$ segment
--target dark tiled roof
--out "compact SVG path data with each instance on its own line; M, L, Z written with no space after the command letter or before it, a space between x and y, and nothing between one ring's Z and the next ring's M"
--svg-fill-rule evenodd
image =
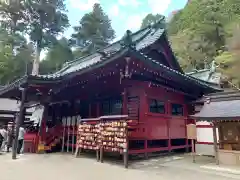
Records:
M195 118L201 120L207 120L211 121L216 120L231 120L240 119L240 110L239 112L240 106L240 92L238 91L233 91L229 92L224 92L214 93L204 97L204 101L205 101L204 105L200 112L192 116Z
M204 69L200 70L196 70L192 72L186 73L186 74L198 79L211 83L218 85L220 84L220 82L222 74L218 72L212 72L211 69Z
M164 72L168 72L169 74L169 76L174 75L175 75L183 79L186 83L190 83L192 82L196 84L197 85L207 88L212 89L212 92L221 91L221 89L215 88L214 88L208 84L208 83L192 77L186 74L184 74L180 72L169 67L162 64L156 60L155 60L140 52L136 51L135 52L140 54L149 61L147 61L145 62L150 62L154 64L156 67L160 67L166 71Z
M226 91L220 92L209 94L206 96L204 96L205 101L209 100L214 101L224 101L228 100L226 101L235 100L240 100L240 91L237 91L230 90Z
M240 106L240 100L233 100L229 101L222 101L210 102L208 105L206 102L200 112L192 116L195 117L196 119L203 120L211 120L209 121L218 120L228 120L240 119L240 110L239 112Z
M84 72L89 70L90 69L96 68L105 64L106 63L111 62L120 57L126 55L138 58L140 60L144 61L144 63L148 63L153 66L153 67L165 72L165 73L169 75L169 77L172 76L176 77L183 80L183 82L192 84L211 90L208 93L212 92L221 91L221 89L214 88L208 84L208 83L192 77L182 73L169 67L162 64L160 62L149 57L143 53L134 48L124 47L126 48L122 48L118 51L114 53L110 56L101 61L99 61L88 66L83 67L79 70L77 71L81 71L77 74L79 75L79 73L84 73ZM75 74L72 71L71 75Z
M1 113L5 111L8 112L18 112L19 110L20 105L20 101L8 99L6 98L0 98L0 109ZM27 112L31 112L34 110L31 108L27 108Z
M129 53L143 60L147 60L144 62L151 63L153 66L161 69L169 75L169 77L173 75L180 78L187 83L192 83L202 88L206 88L211 89L211 93L212 92L216 91L216 88L212 88L206 83L202 81L187 75L182 72L180 67L175 69L172 69L167 66L165 66L156 60L154 60L143 54L141 50L149 46L157 41L165 32L165 30L160 28L157 24L148 27L131 34L127 34L123 39L104 48L96 53L89 55L73 61L69 62L59 71L55 73L47 75L29 76L25 76L11 84L4 87L0 89L0 94L4 94L4 93L14 89L23 84L28 80L40 80L42 82L62 82L62 80L71 78L77 74L79 75L84 73L88 71L93 68L97 68L103 66L107 63L112 61ZM129 45L129 37L131 40ZM176 64L179 65L176 60Z
M68 63L59 71L53 74L45 75L41 75L38 77L47 78L58 78L81 70L98 63L103 61L107 59L102 58L102 57L101 53L95 53L90 55L89 55L73 61ZM166 30L162 29L153 28L150 26L146 28L141 30L140 30L135 33L133 33L131 37L134 44L135 42L136 46L136 50L140 51L141 50L156 42L161 36L164 32ZM108 46L101 50L101 52L103 52L107 54L114 54L122 49L121 40L120 40Z
M144 63L151 63L149 64L153 66L152 67L156 68L162 71L168 75L170 78L170 76L175 77L179 79L181 79L182 82L189 83L204 89L208 89L208 93L213 92L220 91L220 89L217 89L210 86L207 83L187 75L180 72L162 64L158 61L151 58L146 55L138 50L139 49L128 47L124 47L126 48L120 48L120 50L113 53L107 57L101 57L99 61L95 61L94 58L89 60L86 66L84 63L80 63L80 68L73 66L70 67L63 72L67 74L65 74L60 76L55 77L55 78L51 76L49 77L42 77L44 76L39 77L39 76L34 78L41 79L48 79L46 80L53 79L58 79L62 80L70 78L74 76L75 76L75 74L79 75L88 71L91 69L97 68L103 66L107 63L111 62L123 56L128 55L138 58L140 60L144 61ZM6 87L3 91L0 90L1 94L8 90L7 89ZM73 71L69 68L77 68ZM19 83L22 81L18 81L15 85ZM14 84L10 86L13 88ZM67 72L68 69L71 72ZM88 63L91 62L93 63Z
M2 94L8 91L17 87L17 88L21 85L25 83L27 80L27 76L24 76L20 78L10 84L3 86L1 86L0 90L1 94Z

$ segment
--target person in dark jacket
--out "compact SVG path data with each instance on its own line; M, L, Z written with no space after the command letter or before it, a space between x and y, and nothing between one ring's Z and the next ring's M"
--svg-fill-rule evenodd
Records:
M2 134L0 132L0 150L1 152L1 148L3 143L4 138Z

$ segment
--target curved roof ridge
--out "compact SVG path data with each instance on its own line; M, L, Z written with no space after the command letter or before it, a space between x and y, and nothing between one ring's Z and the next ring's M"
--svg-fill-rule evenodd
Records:
M73 66L86 61L99 55L101 55L97 52L91 54L89 54L66 63L64 67L63 65L63 68L56 72L51 74L60 74ZM145 38L151 31L153 25L149 26L146 26L148 27L139 30L135 32L131 35L135 42L139 42ZM109 48L113 47L120 44L122 40L122 37L121 39L113 43L108 45L103 48L99 49L99 51L105 51ZM135 37L136 39L133 37L139 35L140 33L140 37ZM118 50L118 48L115 49ZM144 34L141 34L142 33Z
M116 44L121 42L124 35L123 34L122 38L104 47L99 49L99 51L106 49ZM66 63L75 63L73 62L78 61L89 56L90 56L94 54L99 54L96 52L91 54L90 54L80 57ZM137 31L131 34L133 35L130 36L133 36L145 30L151 28L148 26L144 28Z

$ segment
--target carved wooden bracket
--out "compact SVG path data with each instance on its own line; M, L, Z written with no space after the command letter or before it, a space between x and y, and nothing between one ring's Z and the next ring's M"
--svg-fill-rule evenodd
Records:
M121 68L120 70L120 85L122 80L122 79L127 78L131 78L132 76L132 72L133 71L129 72L129 64L131 60L131 58L130 57L126 57L125 59L126 63L124 73Z

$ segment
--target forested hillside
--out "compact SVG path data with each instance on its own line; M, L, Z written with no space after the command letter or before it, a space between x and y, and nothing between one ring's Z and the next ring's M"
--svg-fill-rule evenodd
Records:
M240 68L240 0L193 0L182 10L178 12L168 24L168 32L172 47L181 65L185 71L190 71L193 69L201 69L212 61L215 60L218 66L217 69L223 73L229 81L232 81L235 85L240 86L240 73L238 69Z

